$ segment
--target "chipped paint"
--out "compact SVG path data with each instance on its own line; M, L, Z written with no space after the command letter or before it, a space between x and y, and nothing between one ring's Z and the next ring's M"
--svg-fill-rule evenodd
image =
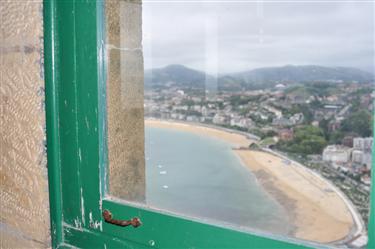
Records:
M90 130L90 127L89 122L87 116L85 116L85 122L87 130Z
M80 194L81 206L81 212L82 224L85 225L85 212L84 203L83 190L81 186L80 190Z
M80 219L79 218L78 216L75 220L74 218L74 226L76 229L80 229L81 231L82 227L82 224Z
M81 148L78 148L78 153L79 161L82 162L82 157Z
M90 210L89 217L89 222L90 228L97 229L99 228L100 231L102 231L102 221L95 221L92 216L92 212Z

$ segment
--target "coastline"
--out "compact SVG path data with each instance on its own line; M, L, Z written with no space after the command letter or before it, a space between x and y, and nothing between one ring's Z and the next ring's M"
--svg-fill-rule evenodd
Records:
M294 229L291 235L296 238L323 243L333 243L345 239L353 230L355 226L351 212L348 208L347 205L332 187L330 184L313 174L308 170L290 161L287 163L285 159L264 151L255 151L240 149L242 147L248 147L250 143L256 141L251 139L243 134L209 126L202 126L198 124L183 123L171 121L157 120L146 120L147 126L180 130L213 137L227 142L234 145L233 152L240 158L244 166L248 168L256 177L262 187L286 210L288 214Z

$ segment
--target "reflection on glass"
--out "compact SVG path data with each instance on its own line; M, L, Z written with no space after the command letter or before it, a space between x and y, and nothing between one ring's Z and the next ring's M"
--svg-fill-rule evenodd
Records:
M254 231L259 231L339 246L360 247L366 245L369 204L373 112L374 56L373 3L317 3L233 2L178 1L165 3L148 1L143 3L143 29L144 79L138 75L143 69L129 65L142 65L140 43L126 42L141 25L123 16L140 12L140 2L133 3L113 15L121 27L108 31L123 35L119 46L121 57L112 57L113 47L109 49L109 62L115 64L119 72L109 71L115 77L123 77L115 84L109 78L108 87L118 84L118 101L110 102L112 96L107 93L108 102L109 178L110 194L131 201L140 201L153 208L161 209L203 221ZM111 190L111 185L121 189L137 189L136 195L131 196ZM116 166L117 155L110 150L129 154ZM129 157L141 163L130 163ZM139 95L144 83L144 96ZM115 121L119 126L113 129Z

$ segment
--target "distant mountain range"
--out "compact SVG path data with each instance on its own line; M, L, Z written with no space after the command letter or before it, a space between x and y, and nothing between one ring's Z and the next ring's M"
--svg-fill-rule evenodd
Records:
M299 66L290 65L279 67L260 68L242 72L222 75L216 78L201 71L191 69L182 65L170 65L163 68L147 70L145 72L145 84L146 88L153 87L165 87L173 85L190 88L190 87L201 88L209 88L213 87L212 85L217 84L219 89L228 90L257 89L272 87L280 83L291 85L299 83L314 82L330 82L334 83L351 82L365 83L374 81L374 75L368 72L356 68L342 67L326 67L313 65Z

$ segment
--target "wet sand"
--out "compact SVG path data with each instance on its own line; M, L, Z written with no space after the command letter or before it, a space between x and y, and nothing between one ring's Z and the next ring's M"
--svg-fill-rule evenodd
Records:
M277 201L283 206L289 215L291 222L295 228L292 235L297 238L324 243L334 242L345 238L351 231L354 227L354 222L351 213L346 204L327 181L325 181L313 174L308 170L292 162L287 163L284 159L267 152L238 149L233 150L241 159L244 165L250 169L255 175L262 187ZM242 135L235 132L192 124L155 120L146 120L146 126L180 130L213 137L220 139L233 144L234 148L248 147L250 143L254 142Z

